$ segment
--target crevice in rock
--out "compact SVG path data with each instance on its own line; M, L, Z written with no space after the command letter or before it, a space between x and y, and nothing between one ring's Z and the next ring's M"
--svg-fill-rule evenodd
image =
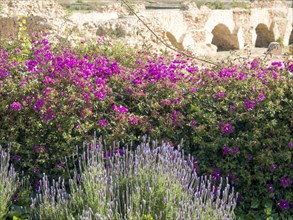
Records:
M293 31L292 29L291 34L289 38L289 45L293 44Z

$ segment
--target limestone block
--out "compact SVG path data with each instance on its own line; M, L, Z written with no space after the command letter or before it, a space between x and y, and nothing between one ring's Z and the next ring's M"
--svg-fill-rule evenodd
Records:
M278 42L271 42L269 45L267 50L266 53L276 55L281 55L283 52L283 46Z

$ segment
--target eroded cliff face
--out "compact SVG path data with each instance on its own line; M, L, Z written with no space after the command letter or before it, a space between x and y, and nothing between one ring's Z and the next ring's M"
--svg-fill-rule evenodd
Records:
M182 51L187 50L196 55L211 55L217 51L242 49L246 45L261 47L267 47L269 43L278 39L283 41L284 45L293 44L293 33L292 29L293 17L292 9L282 1L255 1L250 9L235 8L230 10L212 10L206 7L199 8L193 3L184 5L184 10L145 10L144 6L141 4L135 6L135 11L140 18L155 32L158 37L168 44ZM0 37L7 37L11 34L16 35L18 31L18 16L23 15L27 17L28 32L32 32L38 28L47 29L50 35L56 35L73 39L94 38L98 36L109 35L131 46L140 47L152 47L158 51L165 50L165 46L160 43L156 36L151 33L143 24L131 11L119 3L113 5L109 5L87 13L80 12L69 14L53 0L4 1L2 0L2 17L0 17Z

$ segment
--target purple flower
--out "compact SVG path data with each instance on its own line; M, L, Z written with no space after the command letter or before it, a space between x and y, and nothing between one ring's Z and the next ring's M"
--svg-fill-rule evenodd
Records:
M256 59L254 59L251 63L251 67L253 67L254 68L259 66L260 62Z
M16 161L20 161L22 157L19 155L15 155L11 158Z
M289 148L292 148L293 146L293 142L289 142L288 145Z
M289 71L293 73L293 64L291 64L288 68Z
M39 111L37 110L41 110L41 109L45 103L45 100L43 99L38 99L34 106L34 110Z
M191 126L194 126L198 123L194 120L191 120L190 123Z
M22 107L22 105L18 102L12 102L14 103L10 104L10 109L16 111L20 111Z
M175 110L174 110L172 114L171 113L171 118L174 119L176 119L178 116L179 112Z
M259 101L261 101L265 100L265 95L262 93L260 93L259 97Z
M36 168L37 169L33 169L33 173L38 174L36 173L40 173L40 169Z
M245 108L248 109L253 109L254 107L254 103L247 100L246 99L244 106L245 104Z
M278 61L276 61L272 62L272 65L275 66L281 67L282 66L282 62Z
M121 113L127 113L128 111L129 110L125 107L120 105L121 106L117 106L114 104L115 105L111 108L115 111L117 111Z
M217 181L219 181L221 177L221 173L219 169L215 170L212 174L212 178Z
M278 165L275 163L271 165L270 168L271 172L273 172L277 169Z
M114 155L116 155L122 156L124 154L124 150L122 149L116 149L115 151L114 149L114 153L113 151Z
M191 88L190 89L191 92L196 92L198 90L194 87L193 87Z
M236 107L232 105L231 104L230 109L231 111L235 111L236 109Z
M290 206L289 202L283 199L281 199L278 201L278 205L282 210L286 210L290 208Z
M32 71L37 65L39 63L35 60L28 60L27 62L26 60L26 65L28 69L28 71Z
M105 152L104 151L103 156L105 159L109 159L111 156L110 152Z
M273 184L272 183L268 183L266 186L266 187L269 191L273 191L274 189Z
M35 187L35 189L38 193L41 189L41 181L42 183L41 179L37 180L36 180L34 185Z
M222 123L219 123L220 128L221 126L221 132L224 133L232 133L233 131L232 125L229 123L225 123L221 122Z
M108 126L107 125L106 119L101 119L99 122L100 126L104 127Z
M229 155L229 153L230 149L226 146L224 146L223 149L223 154L225 155Z
M119 106L118 109L119 112L124 113L128 112L128 109L123 106Z
M21 81L19 84L19 86L23 86L27 84L26 82Z
M220 98L225 96L227 94L224 92L218 92L216 96L216 99L220 99Z
M234 146L232 153L231 151L231 155L235 155L235 154L239 153L239 148L235 147Z
M60 163L56 165L55 168L62 168L66 165L64 163Z
M42 118L46 121L48 121L54 118L55 116L56 115L52 112L49 112Z
M264 165L260 165L259 168L260 171L263 171L264 169Z
M291 185L292 184L292 180L291 179L286 177L282 177L280 180L281 185L285 188Z
M133 125L137 123L138 121L139 120L135 117L132 117L129 121L130 124Z

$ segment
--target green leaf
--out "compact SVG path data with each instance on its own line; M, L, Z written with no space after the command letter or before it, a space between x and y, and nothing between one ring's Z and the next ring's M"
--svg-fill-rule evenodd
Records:
M272 212L271 208L265 208L264 211L266 215L267 216L271 216ZM268 218L267 217L267 219L268 219Z
M255 199L253 199L251 203L251 208L256 209L258 208L260 204L259 200Z
M264 202L264 207L267 208L272 209L273 203L274 202L270 199L266 199Z

